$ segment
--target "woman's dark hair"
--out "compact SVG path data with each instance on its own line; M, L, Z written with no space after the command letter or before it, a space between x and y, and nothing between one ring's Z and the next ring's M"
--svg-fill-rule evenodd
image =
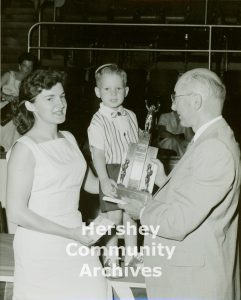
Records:
M26 109L25 102L28 101L34 103L37 96L44 90L49 90L58 83L64 84L64 74L57 71L43 70L39 69L30 74L30 75L21 82L20 87L19 94L19 98L18 102L15 102L13 110L14 112L14 122L16 126L19 133L23 134L30 130L33 126L35 121L33 112Z
M33 71L38 65L38 59L33 54L28 52L26 52L22 53L18 58L18 62L20 66L24 61L31 61L33 64Z

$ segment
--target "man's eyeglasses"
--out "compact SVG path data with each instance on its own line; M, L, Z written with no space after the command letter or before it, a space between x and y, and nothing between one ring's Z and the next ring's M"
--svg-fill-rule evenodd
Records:
M183 95L177 95L174 93L170 95L172 96L171 97L172 103L175 103L176 102L176 98L181 97L190 96L194 93L191 93Z

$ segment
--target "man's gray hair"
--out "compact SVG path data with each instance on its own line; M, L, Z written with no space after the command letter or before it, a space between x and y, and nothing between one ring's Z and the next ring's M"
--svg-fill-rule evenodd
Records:
M187 72L181 76L183 83L188 85L191 86L191 89L195 88L196 90L193 92L200 92L200 94L204 95L207 97L214 98L220 101L220 105L221 103L223 105L226 95L226 90L225 86L220 79L217 74L207 69L202 68L198 68ZM192 85L189 84L192 83Z

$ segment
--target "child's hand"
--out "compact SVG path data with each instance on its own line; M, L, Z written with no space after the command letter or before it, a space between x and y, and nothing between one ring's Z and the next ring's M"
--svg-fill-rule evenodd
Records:
M117 197L116 185L115 181L112 180L107 177L101 180L100 181L101 189L103 193L107 196L112 197Z

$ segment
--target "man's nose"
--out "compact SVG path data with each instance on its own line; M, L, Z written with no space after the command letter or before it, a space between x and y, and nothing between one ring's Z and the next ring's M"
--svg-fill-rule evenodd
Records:
M171 109L174 111L176 111L176 105L174 101L171 106Z

